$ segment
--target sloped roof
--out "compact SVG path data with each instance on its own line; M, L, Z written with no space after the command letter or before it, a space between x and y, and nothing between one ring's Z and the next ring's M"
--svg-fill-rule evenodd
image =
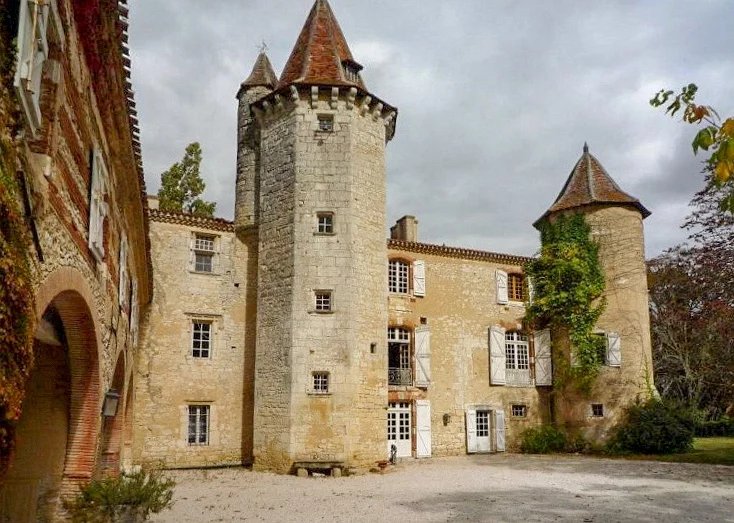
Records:
M276 73L274 71L270 61L265 52L261 52L257 58L249 77L241 84L241 87L252 87L263 86L273 90L276 87L278 80Z
M367 89L357 73L356 81L348 79L345 73L343 63L347 63L357 72L363 68L354 59L341 29L327 0L316 0L283 71L277 89L296 83L317 85L352 86Z
M607 172L595 156L590 153L588 145L584 144L583 153L571 172L563 188L553 204L542 217L537 220L534 225L536 226L549 215L556 212L593 204L628 204L638 209L644 219L651 214L637 199L622 190Z

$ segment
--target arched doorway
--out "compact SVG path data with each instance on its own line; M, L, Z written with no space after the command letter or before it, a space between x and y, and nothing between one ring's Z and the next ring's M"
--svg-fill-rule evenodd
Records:
M61 498L74 493L78 485L91 479L94 469L100 409L99 374L96 331L87 301L76 291L66 290L59 293L46 304L40 317L34 343L35 359L27 387L21 415L16 430L16 447L0 496L0 520L18 522L51 520L61 511ZM42 307L43 293L36 302Z

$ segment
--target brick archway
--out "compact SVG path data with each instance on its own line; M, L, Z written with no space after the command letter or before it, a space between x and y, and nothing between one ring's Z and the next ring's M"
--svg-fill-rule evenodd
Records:
M100 358L101 339L99 326L94 313L96 309L94 296L87 282L79 271L69 268L60 268L47 277L36 294L36 307L37 317L41 318L49 307L55 308L62 322L66 340L70 377L69 427L61 492L62 496L73 494L79 485L91 479L94 473L101 419Z

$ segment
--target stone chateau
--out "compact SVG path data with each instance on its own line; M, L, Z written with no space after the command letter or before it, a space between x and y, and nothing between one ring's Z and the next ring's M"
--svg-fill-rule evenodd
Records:
M385 147L395 137L398 110L371 92L327 1L316 0L280 77L262 53L239 91L235 221L162 211L146 196L127 44L127 6L116 0L0 0L10 14L1 21L3 52L17 39L15 69L0 87L1 170L17 174L18 185L0 187L11 191L27 227L35 309L34 363L26 389L22 412L14 427L14 447L0 451L0 522L63 519L62 500L88 481L138 465L155 464L171 468L252 464L255 468L280 472L366 470L387 459L513 450L523 429L553 421L603 440L627 403L646 391L652 370L642 221L650 212L618 187L586 147L554 203L536 224L566 213L584 213L598 243L607 281L607 307L596 329L606 340L605 365L589 397L558 398L553 386L553 360L568 344L561 333L531 330L523 319L533 288L523 275L524 256L420 243L416 218L405 215L386 233Z

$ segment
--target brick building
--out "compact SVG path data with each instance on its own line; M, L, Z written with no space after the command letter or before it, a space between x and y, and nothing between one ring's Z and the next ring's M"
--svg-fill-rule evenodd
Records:
M0 479L0 520L17 522L55 519L61 510L61 497L74 493L79 484L101 475L118 473L122 462L131 462L133 366L139 333L140 312L149 301L152 292L145 192L134 100L130 82L130 61L127 50L127 8L123 0L4 0L0 6L3 13L3 49L12 49L12 38L18 38L14 74L2 90L3 128L2 166L18 173L18 205L25 210L25 220L34 245L29 253L36 311L35 358L15 435L16 446L6 475Z
M369 468L395 450L399 458L500 451L516 446L522 429L553 420L603 440L625 404L646 391L646 380L652 377L642 221L650 212L614 183L595 157L585 148L557 199L542 220L571 212L585 214L599 245L607 282L608 306L596 327L607 342L604 367L591 395L553 404L553 352L564 345L559 333L529 331L523 320L531 290L522 269L527 257L420 243L415 217L402 217L385 240L385 146L395 135L398 110L369 90L327 1L317 0L279 78L263 53L239 89L235 221L202 218L152 209L149 214L155 292L142 340L135 381L134 461L176 467L254 463L255 468L271 470Z

